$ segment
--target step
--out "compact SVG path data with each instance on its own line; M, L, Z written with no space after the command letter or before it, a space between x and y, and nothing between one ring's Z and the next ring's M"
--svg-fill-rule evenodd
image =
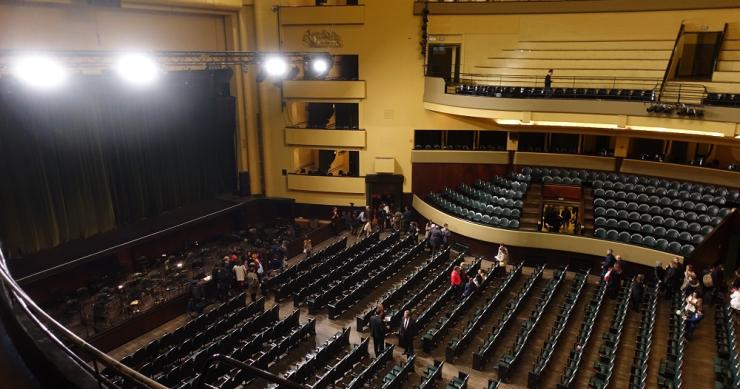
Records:
M498 55L489 57L489 59L514 58L527 59L613 59L618 60L626 58L641 59L647 60L651 59L658 60L668 60L671 54L671 50L577 50L550 50L544 49L528 50L515 49L503 49ZM733 57L729 57L726 59L733 59Z

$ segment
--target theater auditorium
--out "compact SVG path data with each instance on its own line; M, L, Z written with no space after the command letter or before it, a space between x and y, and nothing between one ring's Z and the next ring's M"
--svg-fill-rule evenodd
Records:
M0 389L201 389L478 389L511 388L740 389L740 2L732 0L18 0L0 4Z

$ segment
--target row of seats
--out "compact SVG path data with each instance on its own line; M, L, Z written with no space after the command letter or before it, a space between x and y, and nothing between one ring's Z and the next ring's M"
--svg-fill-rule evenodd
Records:
M245 323L244 327L238 327L220 338L201 348L197 352L180 356L171 367L163 370L162 374L153 375L155 379L171 387L184 388L191 387L199 377L196 367L202 367L212 355L217 354L227 355L244 362L264 369L271 362L287 349L294 348L303 340L315 333L315 324L313 320L301 327L299 321L299 312L295 311L284 320L278 321L278 310L276 306L253 321ZM226 365L216 364L208 376L222 381L219 387L235 387L252 378L239 373L242 369L230 370Z
M446 389L467 389L468 385L469 375L463 372L458 372L458 376L452 378L447 385Z
M506 380L512 368L517 362L533 331L540 322L542 315L552 300L553 297L565 278L567 270L567 266L562 270L555 270L553 276L541 291L535 307L531 312L528 319L524 320L511 348L500 358L497 364L498 376L499 380Z
M674 313L683 310L683 301L680 293L676 293L672 302L672 308L670 312L668 339L668 344L665 356L660 362L658 380L658 387L663 388L680 389L682 384L682 373L683 355L685 344L685 331L686 331L684 318L680 315Z
M515 314L523 304L522 303L531 291L534 284L542 277L545 267L546 266L542 265L536 269L533 274L529 277L513 299L508 301L504 312L483 343L473 355L473 368L477 370L482 370L485 363L494 346L509 323L515 318Z
M588 305L586 306L583 320L581 323L578 335L575 343L571 349L563 373L557 386L560 389L566 389L570 387L579 369L585 347L589 342L595 323L601 309L606 291L606 283L602 278Z
M481 206L488 212L487 206L491 204L477 205L478 211L474 209L459 205L452 202L435 193L431 193L428 198L433 205L445 212L449 214L456 215L465 219L479 223L502 228L511 228L515 229L519 227L519 218L521 213L518 209L512 210L509 208L503 208L501 217L480 212ZM492 207L491 212L497 212ZM506 212L510 216L503 216Z
M426 284L419 290L414 293L410 293L408 296L398 308L390 307L388 314L390 317L390 325L396 327L400 324L403 314L406 310L412 310L416 307L423 305L424 302L435 296L451 293L448 286L450 274L453 267L461 263L464 259L466 253L460 253L451 263L430 282ZM474 263L470 272L477 271L477 267ZM419 322L417 318L417 327Z
M419 385L414 385L414 389L432 389L436 388L436 381L441 379L444 362L440 362L435 360L432 364L428 365L423 371L421 375L421 381Z
M685 230L698 233L704 224L710 228L702 233L709 233L713 227L719 225L724 217L729 214L729 209L722 209L712 206L701 214L694 211L686 211L669 207L661 207L656 205L640 204L633 202L606 200L602 198L597 198L594 202L594 213L596 217L600 216L645 222L651 222L656 225L666 226L663 223L672 223L667 227L672 228L676 225ZM689 229L689 223L695 223L699 224L698 228L693 231Z
M596 188L593 193L595 198L601 199L604 202L594 206L607 206L606 201L610 199L615 200L614 206L616 207L618 203L625 208L618 208L633 211L637 211L666 216L673 216L673 212L694 212L700 215L705 214L711 217L725 217L730 211L726 208L721 208L713 203L725 204L725 198L720 196L704 195L710 205L688 199L672 198L668 196L649 195L645 193L641 193L625 191L616 191L611 189L605 190L601 188ZM670 209L671 213L665 214L665 208ZM637 208L634 207L633 203L637 205Z
M460 191L464 193L479 199L491 201L495 203L499 201L499 205L503 205L500 201L507 201L506 206L512 207L511 203L507 200L515 200L522 199L526 193L527 187L527 183L521 183L500 177L495 177L493 182L486 182L478 180L474 187L463 183L460 186Z
M582 293L587 282L587 274L576 273L575 279L564 301L561 305L555 321L532 368L528 375L528 387L533 388L537 387L542 373L548 365L566 326L572 316L573 310L579 300Z
M631 288L632 281L624 282L623 287L617 298L617 302L610 326L602 335L602 344L599 350L599 359L593 365L595 372L589 380L589 387L592 388L602 389L608 387L612 375L614 371L615 361L620 342L625 319L630 306Z
M216 353L227 355L251 365L264 369L278 358L281 354L294 349L315 335L315 321L311 320L302 326L296 322L291 323L292 327L282 327L280 332L270 329L264 331L270 333L270 338L264 338L261 333L253 339L248 340L244 346L233 352L226 350L215 350ZM173 386L179 389L187 389L200 387L203 385L225 389L235 389L243 386L253 380L254 376L239 368L234 368L229 365L218 362L210 366L204 378L200 373L193 374L202 368L203 362L188 366L180 366L188 377L177 386ZM270 348L264 351L266 343ZM297 314L291 316L297 320ZM208 358L215 354L207 354ZM198 384L202 379L202 385Z
M538 167L523 167L520 173L531 176L534 180L540 180L545 176L578 178L583 182L590 182L595 183L594 188L621 190L628 188L627 184L632 184L635 188L639 185L644 186L647 194L650 187L655 188L656 192L660 188L667 190L684 191L690 193L696 192L703 194L719 195L725 197L729 200L735 201L740 198L740 191L736 188L725 188L712 185L687 182L648 176L644 176L611 172L581 169ZM654 194L664 195L658 192Z
M328 302L332 301L355 284L368 276L368 272L373 272L386 262L386 259L394 255L406 247L411 244L412 236L400 241L400 233L396 231L384 239L377 245L372 248L372 253L368 256L363 256L361 261L353 262L348 262L333 270L330 274L331 278L327 278L320 288L310 295L306 297L305 301L309 309L309 313L314 314L325 307Z
M337 264L342 263L358 253L363 251L379 241L379 233L375 233L349 247L345 247L340 251L332 255L322 256L317 256L318 261L309 265L307 269L304 269L293 274L280 283L273 283L272 288L276 299L280 301L290 296L294 297L295 293L303 288Z
M344 379L346 374L350 371L364 358L369 357L369 338L365 338L359 345L354 346L349 353L331 365L317 381L312 386L316 388L326 388L336 386L336 384Z
M421 144L417 143L414 147L415 150L451 150L466 150L489 151L505 151L506 149L505 144L480 144L476 147L469 145L451 145L429 144Z
M715 336L718 356L715 360L715 388L740 388L740 357L735 347L736 341L736 334L734 329L732 308L727 304L718 304L715 309Z
M426 353L431 353L432 349L437 343L440 338L445 335L449 327L453 325L476 300L481 293L489 284L494 277L493 272L489 269L482 281L480 285L476 288L474 292L463 299L454 306L453 310L434 323L432 328L428 328L421 338L422 348Z
M726 93L708 93L702 102L706 105L720 106L729 107L734 107L740 105L740 95L736 94Z
M532 177L522 174L514 174L511 178L507 178L498 176L493 177L491 181L477 180L474 185L476 187L495 194L499 193L500 188L508 188L516 192L525 193L527 192L529 182ZM513 191L509 193L513 195Z
M393 358L394 345L390 344L385 344L385 350L378 356L362 371L346 386L346 389L358 389L365 388L368 381L372 380L383 368L385 364L392 360Z
M513 271L509 272L493 296L488 299L473 315L468 321L463 330L458 336L450 340L447 345L445 355L447 361L453 362L455 358L477 333L478 329L485 323L493 312L495 308L504 297L508 295L509 288L513 285L515 280L521 276L524 262L522 261L515 267Z
M361 243L368 239L372 241L368 244L363 244L361 249L349 256L335 257L318 266L316 270L321 271L311 275L311 279L306 280L303 286L293 292L293 298L294 306L300 306L307 297L321 292L325 286L333 280L332 272L336 271L340 271L344 272L353 269L357 264L361 263L370 258L376 253L388 247L397 240L398 236L394 234L387 237L382 241L379 241L379 230L364 239Z
M656 290L651 288L645 288L645 296L643 297L646 301L641 304L641 318L640 325L638 329L637 341L632 366L630 370L630 389L644 389L647 384L647 378L648 360L651 352L652 338L656 315L657 297Z
M245 295L242 293L234 297L207 313L202 314L188 323L152 341L145 346L140 348L131 354L123 358L121 362L132 368L137 369L146 363L151 361L163 354L168 354L174 347L179 347L186 341L195 338L197 334L204 332L227 314L236 313L237 317L243 320L263 312L264 308L264 297L244 308Z
M322 249L316 251L310 256L270 278L263 278L262 284L264 291L271 290L275 292L276 298L281 299L289 295L286 285L290 285L292 280L309 271L316 265L322 263L326 258L340 253L346 248L347 242L347 237L345 236Z
M672 229L667 230L663 227L656 227L654 228L650 225L645 225L635 222L620 226L621 221L617 224L615 219L609 219L605 221L601 220L595 221L595 226L598 226L594 232L594 236L598 238L645 246L651 248L676 254L680 254L686 257L691 255L695 249L695 245L700 244L704 239L702 235L698 234L692 235L686 231L680 233L676 230ZM617 228L615 229L605 229L607 228Z
M371 316L375 313L377 306L383 306L388 312L392 312L396 303L412 291L412 286L429 284L435 277L439 276L439 272L433 273L432 271L447 262L447 265L441 273L448 274L456 263L449 262L450 252L448 248L439 252L424 263L412 273L391 287L384 294L377 302L370 305L370 309L357 316L356 321L356 327L357 331L364 331L368 323ZM392 327L395 324L391 323Z
M642 203L652 203L660 205L667 205L671 204L680 209L681 203L676 203L675 200L684 201L702 202L708 204L725 205L728 200L736 200L734 197L736 192L722 187L717 187L710 185L694 184L685 182L681 183L670 181L661 181L655 182L659 185L646 185L638 183L627 183L599 180L593 180L592 187L596 190L602 190L605 195L608 193L609 197L614 197L619 199L636 200Z
M411 261L424 251L425 242L420 242L412 246L407 246L400 251L396 253L389 259L385 259L387 264L380 263L380 267L367 271L364 278L360 278L355 284L347 288L332 302L327 305L329 318L333 320L337 318L348 309L356 304L379 285L399 272L407 263ZM418 238L410 235L407 240L414 241Z
M549 98L572 99L588 99L634 101L653 101L655 97L653 90L631 89L579 88L552 88L548 93L545 88L535 87L525 87L497 86L481 84L460 84L455 87L455 94L505 98Z
M318 370L329 365L328 363L331 357L337 353L343 348L349 345L349 329L345 329L336 333L328 339L320 346L308 353L305 358L299 363L297 367L291 369L285 374L285 378L296 383L303 383L308 381L310 377L315 377Z
M394 365L392 369L388 372L386 374L383 378L381 389L399 388L404 381L405 381L409 374L413 369L416 357L412 355L402 364L398 364Z
M416 321L417 325L417 329L421 330L423 328L430 322L432 317L442 310L442 309L446 304L456 302L455 298L459 296L459 291L450 285L443 293L438 295L434 301L417 317ZM482 263L482 258L477 258L475 262L466 270L467 277L475 277L476 274Z

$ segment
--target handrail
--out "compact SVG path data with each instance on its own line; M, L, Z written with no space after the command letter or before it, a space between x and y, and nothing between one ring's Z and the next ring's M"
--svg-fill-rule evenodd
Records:
M630 86L641 87L645 89L657 90L661 88L662 82L660 78L652 77L624 77L584 76L553 76L553 83L563 84L567 83L572 88L576 88L583 84L603 84L605 89L607 86L613 89L620 87ZM507 83L515 83L519 84L524 83L531 87L542 87L544 82L544 76L538 75L516 75L502 74L480 73L460 73L460 83L448 83L447 86L452 86L469 83L486 83L486 85L509 86Z
M215 354L209 357L204 365L201 373L194 383L193 388L200 388L205 386L205 380L208 370L213 363L217 361L242 369L252 374L257 377L282 385L290 389L311 389L310 387L305 385L294 382L264 370L258 368L222 354Z
M719 40L718 44L715 45L715 49L713 53L713 63L712 70L713 72L717 71L718 66L719 62L719 57L721 53L725 38L727 37L728 23L724 23L723 30L720 34Z
M668 80L669 74L672 69L672 65L677 49L677 47L683 34L685 26L682 22L675 40L672 52L667 63L666 69L663 76L661 87L658 94L658 101L662 97L663 89L665 85Z
M68 354L80 365L90 369L79 356L71 350L53 333L52 329L60 333L75 346L88 353L93 357L94 374L100 385L103 380L108 386L117 387L101 375L97 367L97 361L114 370L118 374L133 381L137 386L150 389L167 389L165 386L114 359L107 354L99 350L72 332L49 315L42 309L25 293L11 276L2 250L0 250L0 279L18 301L20 306L48 337Z

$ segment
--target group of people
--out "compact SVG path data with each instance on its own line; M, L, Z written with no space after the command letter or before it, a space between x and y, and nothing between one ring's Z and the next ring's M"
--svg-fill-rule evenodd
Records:
M374 352L377 358L385 349L385 342L386 334L390 332L390 318L386 317L383 305L376 306L375 314L370 317L369 324L370 334L373 338ZM417 328L415 319L411 316L411 312L406 310L397 330L399 344L404 350L404 355L410 356L414 354L413 345L413 341L417 333Z
M685 320L686 328L686 337L691 340L695 330L704 317L704 301L711 305L726 301L727 291L724 273L724 266L720 264L713 265L700 276L696 272L694 266L690 264L684 264L680 258L676 257L665 268L661 262L657 262L652 273L657 293L664 296L667 301L680 297L683 306L677 313ZM602 272L604 279L607 283L607 296L615 299L621 287L623 279L623 265L619 255L615 255L610 248L602 264ZM645 282L645 274L637 274L632 285L631 303L633 309L639 312L644 294ZM730 304L736 316L740 317L740 270L736 270L729 296Z
M450 244L451 236L451 232L447 224L440 226L430 221L428 221L425 227L425 234L424 238L427 243L427 248L431 249L433 255L441 249L448 246Z
M333 208L330 218L332 228L335 234L339 234L343 230L348 230L353 235L360 237L366 237L377 231L384 231L388 230L399 231L403 233L412 233L411 225L416 223L411 220L413 215L409 207L399 208L394 209L390 203L382 202L376 207L368 206L357 208L351 203L349 209L341 210L337 207ZM417 235L419 227L415 225Z

